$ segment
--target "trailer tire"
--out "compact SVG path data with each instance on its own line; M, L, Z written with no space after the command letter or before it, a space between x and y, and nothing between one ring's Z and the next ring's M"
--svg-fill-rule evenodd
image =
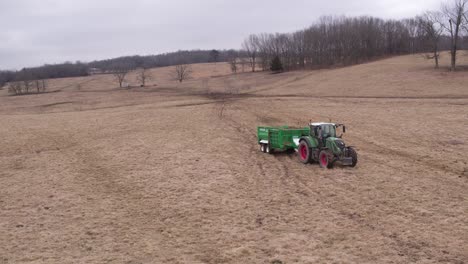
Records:
M353 158L352 159L352 163L351 167L355 167L357 164L358 160L358 156L356 151L351 147L348 148L348 153L349 157Z
M267 144L265 148L265 152L269 154L273 154L273 148L272 150L269 144Z
M319 155L319 164L321 168L326 168L331 169L333 166L334 161L333 159L333 155L327 150L322 150Z
M302 140L299 145L298 148L298 155L300 160L303 164L307 164L310 163L312 154L311 149L309 146L308 142L304 140Z

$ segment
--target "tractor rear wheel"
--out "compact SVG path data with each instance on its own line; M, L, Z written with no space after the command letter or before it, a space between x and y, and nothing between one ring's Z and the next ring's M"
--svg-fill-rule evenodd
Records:
M304 140L300 142L298 149L299 158L301 162L305 164L310 163L312 154L311 151L311 150L307 142L307 141Z
M333 156L329 151L325 150L324 150L320 152L319 157L319 164L321 168L329 168L329 169L333 167Z
M356 166L358 161L358 157L357 153L353 148L349 147L348 149L348 153L349 157L353 158L352 159L352 163L351 167L355 167Z

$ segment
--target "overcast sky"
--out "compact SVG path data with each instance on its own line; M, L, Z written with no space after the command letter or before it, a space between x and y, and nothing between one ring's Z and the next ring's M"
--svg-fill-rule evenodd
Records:
M400 18L411 17L427 10L434 10L440 7L441 0L0 0L0 22L2 29L0 36L0 69L18 69L22 67L79 60L86 61L116 57L126 55L141 55L156 54L184 49L220 49L239 48L243 39L251 33L272 32L289 32L307 27L322 15L345 15L349 16L370 15L385 18Z

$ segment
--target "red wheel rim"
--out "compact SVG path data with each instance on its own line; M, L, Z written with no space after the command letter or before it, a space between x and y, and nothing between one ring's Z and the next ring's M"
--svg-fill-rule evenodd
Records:
M303 145L301 145L300 150L301 159L304 160L308 159L307 158L307 146Z
M327 165L327 158L325 154L323 154L322 156L321 154L321 159L320 159L323 166Z

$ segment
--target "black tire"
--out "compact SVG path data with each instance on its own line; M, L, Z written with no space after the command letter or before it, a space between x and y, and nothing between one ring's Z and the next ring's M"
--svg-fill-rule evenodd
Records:
M319 164L321 168L326 168L331 169L333 166L334 161L333 160L333 154L331 154L328 150L324 150L320 152L319 157Z
M295 153L295 149L288 149L285 151L286 152L284 153L291 154Z
M299 145L298 148L298 153L299 159L303 164L307 164L310 163L312 156L312 152L310 147L306 140L302 140Z
M273 150L268 143L265 148L265 152L269 154L273 154Z
M349 157L353 158L352 159L352 163L351 167L355 167L357 164L358 160L358 156L356 151L351 147L348 148L348 153Z
M266 149L265 144L260 144L260 151L264 153L266 152Z

